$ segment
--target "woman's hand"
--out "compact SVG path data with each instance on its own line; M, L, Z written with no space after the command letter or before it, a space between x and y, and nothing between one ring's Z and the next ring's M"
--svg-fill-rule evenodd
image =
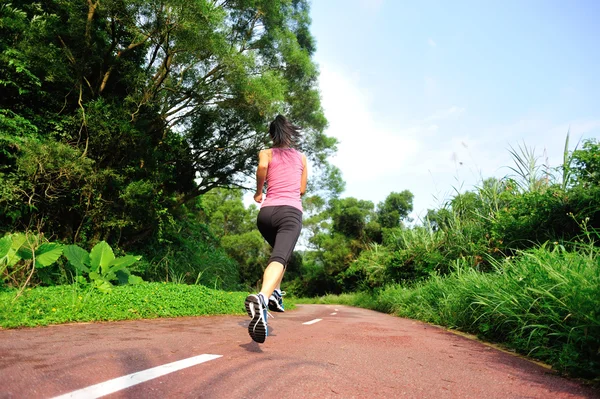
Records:
M263 197L263 193L261 192L256 192L254 195L254 200L258 203L262 203Z

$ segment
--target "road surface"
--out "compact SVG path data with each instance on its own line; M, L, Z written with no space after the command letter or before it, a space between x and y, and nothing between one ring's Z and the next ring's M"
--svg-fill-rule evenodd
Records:
M0 398L106 397L111 398L461 398L600 398L600 393L575 381L559 377L546 368L518 357L437 327L368 310L342 306L324 305L299 305L296 310L274 315L276 319L269 319L270 335L264 344L253 343L247 333L248 316L214 316L65 325L0 331Z

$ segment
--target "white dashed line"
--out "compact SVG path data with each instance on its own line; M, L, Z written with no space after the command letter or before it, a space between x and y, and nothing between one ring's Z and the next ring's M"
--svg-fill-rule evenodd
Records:
M309 325L314 324L322 320L323 319L316 319L309 321L301 324L305 325Z
M222 357L222 355L203 354L198 356L193 357L170 363L120 377L94 385L53 398L54 399L81 398L99 398L158 377L177 371L202 363Z
M339 310L337 309L333 309L337 312Z
M338 312L334 312L329 315L336 315L337 313Z

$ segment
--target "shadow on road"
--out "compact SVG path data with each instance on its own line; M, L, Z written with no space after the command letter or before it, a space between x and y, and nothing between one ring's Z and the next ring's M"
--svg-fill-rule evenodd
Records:
M263 352L258 343L253 341L248 342L250 343L238 345L240 347L248 351L249 352L259 353L263 353Z

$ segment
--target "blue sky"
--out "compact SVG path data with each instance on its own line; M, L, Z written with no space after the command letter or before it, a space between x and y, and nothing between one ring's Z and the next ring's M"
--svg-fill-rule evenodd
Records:
M600 138L600 23L600 1L417 1L383 0L313 0L311 6L312 32L317 42L315 60L321 69L320 84L322 100L329 123L327 134L339 139L338 155L331 161L342 170L346 185L345 195L380 203L392 191L410 190L415 195L413 219L423 216L428 208L437 208L457 190L466 191L483 178L509 175L508 166L512 164L508 148L524 144L535 149L541 160L553 166L560 166L566 134L570 127L572 146L581 138Z

